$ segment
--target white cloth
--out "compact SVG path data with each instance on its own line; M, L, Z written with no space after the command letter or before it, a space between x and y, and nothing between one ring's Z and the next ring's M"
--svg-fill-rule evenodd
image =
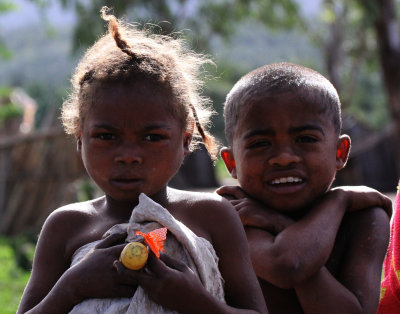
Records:
M223 281L218 268L218 258L210 242L203 238L197 236L188 228L184 224L177 220L164 208L159 204L155 202L142 193L139 197L139 203L134 209L128 224L122 224L113 226L110 230L106 232L106 235L123 230L127 230L128 234L127 241L135 241L135 232L139 230L146 233L158 228L165 227L168 229L167 238L164 244L167 254L178 260L185 262L194 272L200 279L206 290L220 301L225 302L224 296ZM176 313L162 307L151 300L143 289L139 286L132 298L92 299L88 299L76 305L70 313L76 314L81 313L148 313ZM78 249L74 254L71 266L78 262L100 241L97 241L87 244Z

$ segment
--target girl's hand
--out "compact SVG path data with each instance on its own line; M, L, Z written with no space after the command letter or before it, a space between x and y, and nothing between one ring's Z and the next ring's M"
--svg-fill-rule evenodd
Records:
M195 309L197 310L207 304L203 304L206 296L207 300L211 296L207 293L200 280L188 266L182 262L175 259L165 253L161 253L160 259L156 258L153 252L150 251L145 270L133 271L125 268L120 261L115 261L114 265L118 272L121 281L128 285L140 285L154 302L163 306L166 308L180 312L191 312Z
M390 218L392 214L392 204L391 199L378 191L374 189L370 188L366 186L340 186L342 187L333 188L330 192L337 193L345 193L346 198L348 202L347 211L350 212L371 207L380 207L385 210L389 217Z
M137 285L127 285L121 281L113 265L114 261L119 258L120 254L126 243L124 243L126 237L126 233L120 233L111 235L102 240L91 250L76 264L69 269L65 274L70 282L75 283L76 289L76 296L80 301L86 298L102 298L125 297L132 297L136 289Z

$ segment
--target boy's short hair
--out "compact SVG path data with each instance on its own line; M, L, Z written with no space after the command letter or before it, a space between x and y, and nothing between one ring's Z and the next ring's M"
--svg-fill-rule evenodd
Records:
M285 62L271 64L258 68L245 75L238 81L227 95L224 108L225 126L225 134L229 145L231 146L235 131L235 128L239 121L239 117L243 115L243 110L249 104L267 95L272 97L284 93L288 93L298 94L300 98L312 102L316 102L324 104L324 111L332 115L333 122L336 133L340 134L342 125L341 114L341 103L337 92L331 82L318 72L300 65Z

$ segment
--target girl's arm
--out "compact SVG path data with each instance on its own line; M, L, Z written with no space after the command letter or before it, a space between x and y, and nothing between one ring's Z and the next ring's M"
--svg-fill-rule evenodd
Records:
M67 211L56 211L49 216L43 228L37 244L31 276L23 294L17 313L68 313L74 306L85 298L94 297L132 296L134 292L134 287L129 287L119 284L117 273L112 266L113 262L119 255L124 245L111 246L125 239L126 234L111 236L103 240L77 264L70 268L70 257L67 253L67 248L72 238L76 237L83 217L79 212Z
M348 237L348 246L344 260L340 266L341 271L338 278L333 277L325 267L324 267L314 275L295 287L296 292L303 309L307 313L376 313L379 301L382 265L389 239L389 220L387 214L380 208L369 208L369 209L350 214L345 220Z

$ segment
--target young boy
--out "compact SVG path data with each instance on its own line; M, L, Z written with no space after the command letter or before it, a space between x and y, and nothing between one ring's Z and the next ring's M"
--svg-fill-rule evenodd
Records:
M389 238L390 200L378 192L364 187L330 189L337 171L345 166L350 148L350 137L341 134L341 121L340 102L337 92L330 82L320 74L310 69L290 63L279 63L265 66L251 72L238 81L227 96L225 107L225 131L229 146L221 149L221 155L232 177L238 179L239 187L222 187L216 192L229 198L238 211L247 234L253 265L260 282L270 313L375 313L379 300L381 269Z

